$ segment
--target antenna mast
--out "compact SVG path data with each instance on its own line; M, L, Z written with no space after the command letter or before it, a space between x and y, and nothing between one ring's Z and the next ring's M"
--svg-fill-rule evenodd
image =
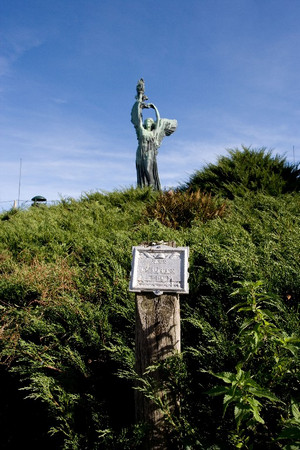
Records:
M21 184L21 180L22 164L22 158L20 158L20 162L19 175L19 179L18 194L18 198L17 205L19 209L20 196Z
M293 161L295 165L295 149L293 144Z

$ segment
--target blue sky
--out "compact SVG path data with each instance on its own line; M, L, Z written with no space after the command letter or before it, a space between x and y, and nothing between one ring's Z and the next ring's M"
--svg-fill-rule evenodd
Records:
M165 138L157 156L162 187L172 187L186 181L195 170L227 153L226 149L245 145L254 148L266 147L286 157L291 162L300 160L300 26L300 0L294 0L104 0L0 0L0 208L9 209L18 197L20 165L22 159L20 198L22 204L36 195L44 195L49 201L64 197L78 197L85 192L100 190L110 191L136 185L135 156L137 144L135 132L130 120L130 111L134 101L136 83L140 77L144 77L149 101L156 104L162 117L178 120L178 128L172 136Z

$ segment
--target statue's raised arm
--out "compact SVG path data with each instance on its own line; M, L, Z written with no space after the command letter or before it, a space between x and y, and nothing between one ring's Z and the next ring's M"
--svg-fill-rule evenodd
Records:
M148 99L145 95L144 90L144 80L141 78L138 82L136 88L137 93L136 97L136 101L133 106L131 112L131 121L136 129L137 133L143 125L142 109L147 106L143 102Z
M136 101L133 106L131 112L131 121L133 124L137 133L138 145L136 156L137 182L138 187L151 186L156 190L161 190L158 173L156 157L158 152L158 149L164 137L173 133L177 127L177 121L174 119L161 119L157 107L151 103L144 103L148 98L145 94L145 88L144 79L139 79L136 89L137 90ZM156 117L155 121L151 118L147 118L144 122L143 119L142 110L146 108L150 108L154 109Z

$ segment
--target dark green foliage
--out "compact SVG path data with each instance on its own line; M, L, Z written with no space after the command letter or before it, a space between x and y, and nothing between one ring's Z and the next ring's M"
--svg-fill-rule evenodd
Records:
M216 164L210 163L204 169L195 172L183 189L197 189L214 194L218 194L231 199L237 196L243 196L247 191L260 192L274 196L290 192L299 192L300 188L300 169L299 164L289 164L284 157L277 155L273 156L272 153L264 148L258 149L253 149L242 146L242 150L236 149L232 149L228 150L229 156L220 156Z
M132 246L143 242L176 241L177 245L190 245L190 294L181 298L183 355L164 363L164 386L181 402L177 414L169 414L165 404L161 404L168 424L172 448L236 449L236 426L230 404L223 418L222 397L211 397L206 393L215 386L215 378L209 373L235 372L236 365L245 359L247 346L239 342L237 336L245 318L243 311L231 310L235 303L244 301L242 293L232 296L236 281L264 280L266 290L276 296L280 313L276 313L275 324L282 336L299 336L298 302L300 290L300 197L298 193L273 197L255 192L228 201L227 213L212 220L200 216L183 226L178 213L176 229L162 223L149 212L145 221L145 211L157 210L158 194L150 190L129 189L121 192L86 194L80 201L64 200L54 207L33 208L0 217L0 245L1 381L7 388L1 395L0 419L6 430L0 437L1 448L13 449L19 447L77 449L138 449L147 435L147 428L142 424L134 425L134 295L128 292ZM254 376L258 385L271 390L281 402L265 401L262 412L265 424L259 423L255 436L248 429L246 435L259 448L272 449L290 445L290 437L298 426L299 376L295 368L300 361L296 350L291 362L288 354L280 353L280 367L274 356L279 344L273 340L272 345L258 348L256 363L249 359L242 370ZM148 393L155 396L150 370L145 380ZM15 429L27 430L21 441L16 435ZM31 415L35 419L34 429L29 422ZM15 411L26 411L27 418Z

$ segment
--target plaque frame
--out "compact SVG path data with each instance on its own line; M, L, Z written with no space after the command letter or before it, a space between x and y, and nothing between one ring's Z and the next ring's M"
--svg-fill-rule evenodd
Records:
M131 275L129 287L129 292L154 292L155 295L160 295L164 293L170 293L189 294L188 276L188 265L189 247L172 247L165 245L152 245L150 246L136 246L132 247L132 252L133 256L132 260Z

